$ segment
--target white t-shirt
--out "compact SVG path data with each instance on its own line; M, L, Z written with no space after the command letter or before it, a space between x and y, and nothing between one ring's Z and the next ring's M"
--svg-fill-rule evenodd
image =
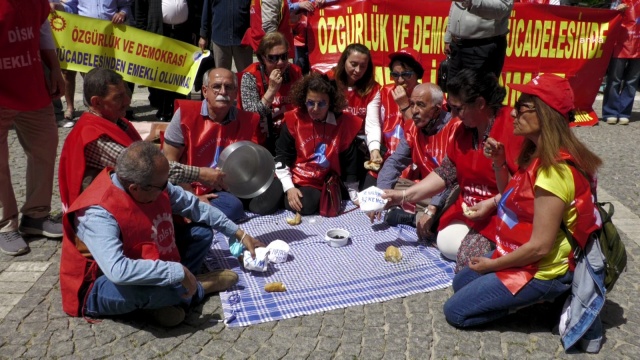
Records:
M171 25L176 25L181 24L187 21L188 17L188 6L186 0L162 0L162 9L163 23Z

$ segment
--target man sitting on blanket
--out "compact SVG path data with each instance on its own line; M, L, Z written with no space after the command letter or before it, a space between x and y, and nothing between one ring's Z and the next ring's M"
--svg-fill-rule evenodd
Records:
M131 123L124 117L131 100L130 94L121 76L112 70L96 68L88 72L84 79L83 90L84 101L89 110L82 115L73 129L66 138L60 157L59 172L59 187L62 204L65 210L91 182L95 176L107 167L114 167L117 156L128 146L135 141L142 139ZM214 188L222 189L222 178L221 171L207 167L198 168L170 162L170 182L175 183L196 181L197 180Z
M265 139L259 127L260 118L259 114L244 111L235 107L238 92L237 79L234 73L224 68L217 68L206 71L203 77L202 93L205 99L201 101L185 100L176 100L176 110L170 123L165 132L163 150L168 159L189 165L217 168L220 153L230 144L244 140L262 144ZM273 201L263 201L265 197L279 196L279 192L274 182L261 196L243 202L233 195L225 191L214 191L214 188L196 182L182 185L219 209L234 222L245 217L244 206L254 213L265 215L275 212L277 207L265 206Z
M409 101L409 109L413 122L407 122L405 126L405 137L402 137L396 150L385 162L378 175L377 186L382 189L405 189L413 185L415 180L419 180L425 177L440 164L446 153L446 146L450 142L450 138L461 122L457 119L451 121L451 115L447 112L442 110L443 92L437 85L430 83L424 83L416 86L412 92ZM390 225L406 224L415 227L419 222L418 235L422 237L426 236L438 213L443 211L446 201L453 189L448 189L430 199L418 202L416 206L416 214L409 213L400 208L390 209L384 220Z
M205 223L231 239L235 248L244 246L255 256L254 248L265 245L242 230L217 209L199 201L197 197L169 183L169 162L153 143L137 141L118 155L115 172L110 168L103 170L69 208L63 220L64 232L60 271L60 284L64 311L72 316L102 317L124 314L137 310L144 310L162 326L176 326L184 320L186 308L202 301L206 295L228 289L237 282L238 276L231 270L219 270L195 276L202 265L208 248L202 248L203 242L191 243L187 237L176 243L172 214L186 217L196 222Z

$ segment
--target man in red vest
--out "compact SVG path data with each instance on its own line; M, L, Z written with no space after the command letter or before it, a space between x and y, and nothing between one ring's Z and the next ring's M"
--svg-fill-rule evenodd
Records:
M238 141L252 141L258 144L264 144L265 136L260 130L260 115L239 109L235 105L238 93L237 76L227 68L216 68L207 71L203 78L202 94L206 98L202 101L178 100L175 107L176 111L165 133L163 151L169 160L193 166L216 168L219 157L224 148ZM197 195L206 195L212 206L216 207L234 222L245 217L243 202L230 193L213 189L198 182L190 184ZM260 199L270 194L277 186L274 182L264 194L245 202L251 212L265 215L275 212L277 208L265 208L266 202Z
M96 68L87 73L84 80L83 91L84 100L90 109L82 115L74 128L68 135L61 152L58 176L61 200L65 210L91 182L95 176L107 167L114 167L117 156L128 146L135 141L140 140L140 136L130 122L124 118L131 99L121 76L112 70ZM217 189L222 189L223 174L218 170L205 167L201 168L186 166L173 162L170 165L170 182L177 183L199 181Z
M441 163L446 153L447 146L453 134L461 122L457 119L452 121L449 113L442 110L443 92L437 85L430 83L418 84L413 90L409 100L409 110L412 114L412 121L405 124L405 132L396 150L385 162L378 175L377 186L382 189L394 189L404 190L426 176ZM394 208L387 213L385 221L390 225L404 224L414 226L422 222L418 232L424 238L423 229L429 230L436 217L443 210L446 201L453 189L448 189L430 199L421 201L415 204L416 213L408 213L401 208ZM405 170L410 166L410 171L405 174Z
M63 220L64 233L60 269L60 285L64 312L72 316L104 317L129 313L138 310L144 310L162 326L175 326L184 320L186 308L202 301L207 294L227 290L237 282L237 274L229 270L219 270L196 276L207 253L201 249L189 249L183 257L178 249L172 218L172 214L188 217L195 222L206 224L229 238L234 247L246 247L254 257L256 246L265 246L245 232L215 208L201 202L193 195L169 183L169 164L165 156L153 143L137 141L121 152L117 160L115 172L109 168L103 170L86 190L72 203ZM189 246L198 244L190 244L188 237L180 240Z
M58 238L62 236L62 225L49 217L51 206L54 173L58 134L51 100L60 96L64 90L64 82L57 57L49 23L47 19L50 9L47 0L22 0L20 1L0 1L0 166L0 251L9 255L19 255L29 251L29 247L20 234L18 230L26 234ZM21 210L23 215L18 227L18 217L19 213L11 179L9 163L8 134L13 126L27 157L26 182L26 200ZM49 69L48 79L44 77L43 64Z

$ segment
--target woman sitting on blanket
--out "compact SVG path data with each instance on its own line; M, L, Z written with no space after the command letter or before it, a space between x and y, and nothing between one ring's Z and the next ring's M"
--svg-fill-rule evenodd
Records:
M595 184L592 179L602 161L574 136L568 125L573 119L573 93L567 80L551 74L542 74L525 85L511 85L512 90L523 92L510 114L514 119L514 134L525 138L518 160L519 169L512 177L506 168L504 147L501 141L490 137L484 144L484 153L490 159L502 194L497 196L499 203L495 251L486 257L472 257L468 267L459 272L453 280L454 295L445 303L444 310L447 321L457 327L466 327L486 323L507 315L510 311L544 301L549 301L570 290L574 267L571 245L560 224L564 224L578 244L584 245L590 233L597 228L593 199Z
M491 167L491 162L483 154L483 148L488 137L496 139L505 145L506 162L499 165L514 173L517 168L515 162L522 140L513 135L513 124L510 114L510 109L501 107L507 90L500 86L496 77L491 74L481 74L466 68L448 83L448 106L452 116L459 118L464 126L459 126L453 135L451 143L447 147L447 154L440 166L421 181L405 190L385 190L385 197L389 199L388 207L406 202L414 203L440 193L443 189L459 184L460 192L455 203L446 210L440 219L437 238L437 246L446 258L457 261L457 271L465 266L471 257L484 255L494 247L495 237L495 222L494 218L497 202L495 196L499 194L495 175ZM427 236L427 217L423 216L417 225L417 234L423 238Z
M297 108L285 114L280 136L277 141L275 158L277 181L281 182L285 195L284 205L286 209L305 215L318 213L322 187L327 177L333 172L337 173L346 184L353 201L357 193L357 177L356 150L353 141L361 127L362 119L353 115L343 112L346 102L343 94L337 91L324 75L313 73L306 76L294 86L290 94L291 101Z

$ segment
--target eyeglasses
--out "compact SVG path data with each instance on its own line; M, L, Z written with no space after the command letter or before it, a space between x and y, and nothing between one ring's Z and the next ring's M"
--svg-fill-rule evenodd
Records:
M307 107L308 108L313 108L317 106L319 108L324 108L328 106L328 104L325 100L317 101L307 100L305 104Z
M162 186L158 186L150 184L144 185L141 186L144 191L150 191L154 189L158 190L163 191L167 188L168 184L168 179Z
M288 59L288 54L286 53L281 53L283 54L278 54L266 55L266 59L271 63L275 64L278 63L279 60L281 60L285 63Z
M516 102L514 108L516 112L516 117L518 117L525 113L529 112L533 112L537 109L532 105L520 102ZM527 110L522 110L523 106Z
M218 93L224 88L226 92L234 91L236 90L236 86L233 84L223 84L217 83L209 86L210 89L215 92Z
M401 77L406 80L408 80L413 76L415 72L413 71L405 71L401 72L391 72L390 75L392 78L397 79L400 77Z

